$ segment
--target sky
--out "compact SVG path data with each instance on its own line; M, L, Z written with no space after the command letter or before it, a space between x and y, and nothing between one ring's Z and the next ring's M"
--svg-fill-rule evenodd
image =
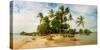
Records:
M13 33L19 33L23 31L28 32L36 32L37 31L37 27L40 22L40 18L37 17L38 13L41 12L46 16L47 14L48 16L48 10L52 9L56 11L57 9L58 11L58 7L62 5L64 5L65 8L69 7L69 8L74 19L71 23L70 21L70 26L71 24L72 28L76 28L78 29L80 28L76 27L76 22L75 22L78 16L79 17L81 14L85 19L84 18L85 22L85 27L83 28L87 28L93 31L96 31L97 29L97 6L93 5L84 5L70 4L55 3L47 3L39 2L25 1L14 1L13 4L13 10L12 8L13 12Z

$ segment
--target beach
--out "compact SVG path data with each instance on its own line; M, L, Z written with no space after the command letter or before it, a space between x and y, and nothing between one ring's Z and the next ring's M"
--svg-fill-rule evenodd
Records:
M40 36L34 36L33 38L32 36L23 36L23 37L18 37L18 38L17 37L13 39L13 49L27 49L27 48L45 48L45 47L57 47L57 46L76 46L76 45L89 45L89 44L96 44L97 43L96 34L93 34L93 35L92 34L90 36L86 36L86 35L83 36L83 35L77 35L75 36L76 39L79 39L77 41L71 41L69 39L72 39L68 37L65 38L61 38L60 40L47 40L47 39ZM92 37L93 36L93 37Z

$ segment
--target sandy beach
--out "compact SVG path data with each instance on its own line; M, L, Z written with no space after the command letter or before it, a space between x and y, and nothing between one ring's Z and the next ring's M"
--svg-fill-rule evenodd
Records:
M13 49L19 49L23 48L21 49L34 48L38 48L51 47L64 46L69 46L82 45L95 44L97 43L96 39L88 39L88 36L87 39L82 38L82 35L80 39L77 35L75 38L79 40L76 41L72 41L70 39L72 38L68 38L68 37L54 40L48 40L45 38L39 36L34 39L31 38L33 37L28 37L24 38L26 37L22 38L13 39ZM56 36L56 38L57 38L57 37Z

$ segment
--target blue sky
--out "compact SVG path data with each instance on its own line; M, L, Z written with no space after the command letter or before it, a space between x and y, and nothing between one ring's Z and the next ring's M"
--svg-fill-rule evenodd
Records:
M79 29L76 27L76 23L75 22L78 16L79 17L81 14L85 19L86 23L85 24L85 28L91 29L92 31L96 31L97 23L96 24L97 20L97 6L91 5L82 5L68 4L54 3L41 3L37 2L25 1L17 1L13 2L13 29L14 33L18 33L22 31L29 32L36 32L37 25L41 22L38 21L40 20L37 16L38 13L41 12L45 15L48 15L48 10L53 9L56 11L57 10L59 6L64 5L66 8L69 7L71 12L74 19L70 24L72 27L72 28L76 28Z

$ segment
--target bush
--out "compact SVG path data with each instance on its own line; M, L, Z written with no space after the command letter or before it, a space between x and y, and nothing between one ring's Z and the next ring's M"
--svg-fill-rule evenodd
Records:
M19 34L21 35L25 35L27 33L23 31Z
M89 35L93 32L87 29L85 29L84 32L85 35Z
M84 33L84 31L85 30L81 29L79 31L80 34Z

